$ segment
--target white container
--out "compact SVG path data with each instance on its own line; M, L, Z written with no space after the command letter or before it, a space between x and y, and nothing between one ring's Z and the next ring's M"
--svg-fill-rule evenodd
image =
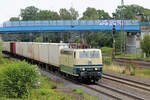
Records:
M28 43L27 42L23 42L22 44L23 54L24 57L28 57Z
M28 42L27 45L27 57L33 59L34 59L34 53L33 44L35 43L31 42Z
M50 44L46 43L40 43L39 46L39 57L41 62L48 63L48 55L49 57L48 50L48 45Z
M3 51L6 51L10 52L10 42L3 42L2 46L3 44Z
M39 61L40 61L39 50L39 43L34 43L32 44L33 52L33 59Z
M23 54L23 43L21 42L16 42L16 54L20 55L21 57Z
M17 54L22 55L22 56L37 60L38 61L40 61L51 65L58 66L59 68L60 64L60 52L62 48L67 48L69 47L68 44L64 43L43 43L27 42L16 42L16 47L17 51L16 49Z
M60 65L60 50L63 48L68 48L68 44L62 43L50 43L49 46L49 50L48 57L49 55L48 63L52 65L57 66L59 67Z

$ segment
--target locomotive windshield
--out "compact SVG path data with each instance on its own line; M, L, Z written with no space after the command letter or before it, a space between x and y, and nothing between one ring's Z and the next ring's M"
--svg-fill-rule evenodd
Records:
M100 56L99 51L83 51L79 52L79 58L99 58Z

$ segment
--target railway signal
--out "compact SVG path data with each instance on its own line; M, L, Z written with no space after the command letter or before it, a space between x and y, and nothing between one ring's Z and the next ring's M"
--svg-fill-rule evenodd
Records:
M112 32L113 44L113 52L112 56L114 59L115 55L115 40L114 36L116 32L116 29L114 24L113 26Z
M112 30L114 36L116 32L115 25L113 25L113 29Z

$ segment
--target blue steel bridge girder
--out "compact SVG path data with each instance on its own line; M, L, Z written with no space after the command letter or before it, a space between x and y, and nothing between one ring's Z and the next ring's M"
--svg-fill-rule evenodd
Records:
M73 28L70 26L55 26L57 27L49 26L40 26L42 27L36 26L34 27L32 26L28 27L14 27L0 28L0 33L13 33L28 32L69 32L84 31L99 32L112 32L112 26L74 26ZM125 32L140 32L140 27L138 26L125 26L124 29ZM117 27L116 25L116 32L120 32L121 31L121 27L119 26Z
M0 33L14 33L31 32L71 32L82 31L101 32L112 32L113 26L113 25L117 25L115 27L117 32L120 32L121 30L121 25L120 20L88 20L90 21L84 20L80 20L82 21L27 21L11 22L7 22L3 24L3 27L0 27ZM140 32L140 24L137 22L139 21L125 20L124 31L127 32Z

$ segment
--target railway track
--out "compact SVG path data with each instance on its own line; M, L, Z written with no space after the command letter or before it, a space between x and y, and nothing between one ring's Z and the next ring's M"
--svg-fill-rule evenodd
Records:
M112 87L110 86L105 85L105 84L98 83L94 85L85 85L85 87L89 88L103 94L112 98L112 99L119 100L145 100L145 99L136 95L131 94L125 91L120 90Z
M136 65L137 67L142 68L146 68L150 69L150 61L146 61L138 59L134 59L133 61L133 59L121 58L113 58L112 60L118 63L123 65L127 64L131 64L132 63Z
M139 89L143 91L149 92L150 94L150 84L143 83L138 81L129 80L129 79L122 78L115 76L107 74L104 73L103 76L104 79L106 79L118 82L129 86L135 88Z

